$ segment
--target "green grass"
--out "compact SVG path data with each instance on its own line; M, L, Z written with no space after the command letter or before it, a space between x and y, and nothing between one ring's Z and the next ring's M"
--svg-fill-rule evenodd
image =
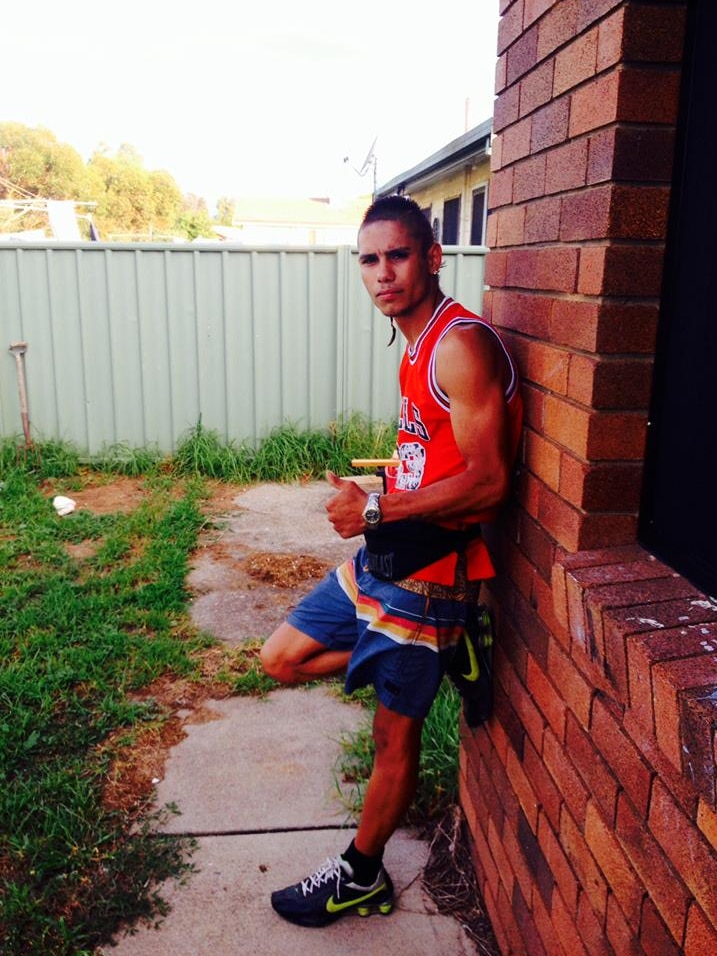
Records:
M126 818L103 807L102 790L111 754L100 747L113 731L159 718L153 706L132 700L131 694L165 672L190 675L195 667L191 655L202 643L186 636L185 621L187 559L202 523L197 486L188 481L178 496L174 481L156 485L143 505L130 515L95 516L85 512L60 521L31 474L6 470L0 497L0 661L0 928L5 954L76 954L91 951L120 921L162 910L151 887L170 875L182 876L188 865L186 840L152 840L146 821L134 831ZM96 554L83 562L72 560L64 545L82 540L96 541Z
M405 821L418 828L429 829L457 799L458 779L460 696L448 679L444 679L423 727L418 789ZM373 762L374 748L372 737L372 724L375 701L374 696L369 703L369 715L366 721L357 731L344 734L340 739L341 753L336 768L336 785L349 813L356 818L360 814Z
M395 446L395 429L389 425L371 423L358 414L332 425L324 431L300 431L297 426L289 424L271 431L256 448L246 443L223 442L215 431L205 429L200 422L180 442L173 460L173 467L182 475L192 474L241 483L301 480L322 478L327 468L339 474L350 474L352 458L380 458L390 456Z

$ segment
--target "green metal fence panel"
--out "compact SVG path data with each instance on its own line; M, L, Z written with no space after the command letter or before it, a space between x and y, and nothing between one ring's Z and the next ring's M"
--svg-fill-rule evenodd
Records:
M0 244L0 328L6 354L0 366L0 433L4 438L21 434L20 397L12 344L26 341L25 372L32 437L68 441L90 456L120 444L172 453L183 436L200 422L226 440L256 442L276 428L291 422L301 430L326 428L331 422L358 411L374 421L394 421L398 404L397 373L402 350L401 339L388 349L389 322L373 307L361 283L355 250L350 247L253 248L215 243L176 246L160 244L50 243L46 244ZM473 310L481 311L485 249L452 247L445 250L441 287Z

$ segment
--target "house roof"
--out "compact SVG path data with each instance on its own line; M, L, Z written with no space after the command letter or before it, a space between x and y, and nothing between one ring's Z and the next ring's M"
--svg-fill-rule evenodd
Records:
M489 155L492 130L492 117L468 131L422 161L415 166L393 178L377 190L377 197L381 197L423 187L453 171L472 165L477 161Z

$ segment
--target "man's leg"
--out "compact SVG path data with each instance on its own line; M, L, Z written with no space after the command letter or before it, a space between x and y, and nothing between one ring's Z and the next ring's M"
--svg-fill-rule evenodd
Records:
M351 652L327 649L323 644L300 631L287 622L283 622L264 643L260 653L262 664L267 674L279 682L287 684L295 684L314 680L345 672Z
M375 857L381 854L389 838L400 824L411 803L417 789L421 735L423 720L404 716L388 709L379 702L374 719L373 734L376 749L373 768L365 796L363 811L354 842L356 849L366 856Z
M364 803L364 808L355 839L341 856L328 860L314 873L298 883L272 894L272 906L285 919L303 926L323 926L350 911L365 915L371 912L389 913L393 909L394 891L392 882L382 863L384 846L399 825L414 795L417 781L422 720L405 717L379 704L375 715L373 732L376 745L376 756Z

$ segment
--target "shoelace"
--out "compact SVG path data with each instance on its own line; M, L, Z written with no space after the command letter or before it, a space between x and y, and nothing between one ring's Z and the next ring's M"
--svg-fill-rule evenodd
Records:
M339 858L328 858L321 866L318 870L301 882L301 888L304 896L308 895L325 883L333 879L336 879L338 889L340 878L343 872Z

